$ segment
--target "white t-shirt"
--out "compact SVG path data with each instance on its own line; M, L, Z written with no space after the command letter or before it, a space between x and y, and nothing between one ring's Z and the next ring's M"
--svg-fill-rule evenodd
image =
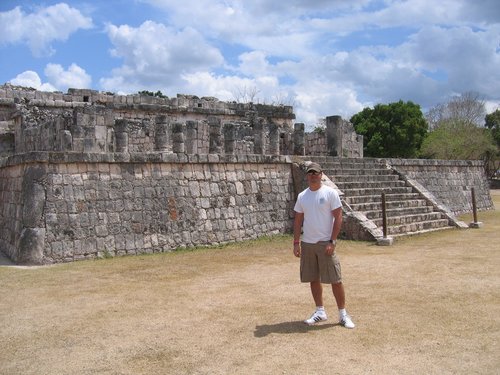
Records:
M339 195L336 190L323 184L318 190L312 191L308 188L301 192L298 197L293 211L304 214L302 242L311 243L316 243L320 241L330 241L333 227L334 219L332 211L342 206Z

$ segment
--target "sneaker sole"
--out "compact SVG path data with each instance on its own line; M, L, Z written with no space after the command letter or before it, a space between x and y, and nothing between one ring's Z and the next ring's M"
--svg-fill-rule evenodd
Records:
M326 318L319 318L319 317L315 319L314 320L313 322L309 322L306 320L305 319L304 324L311 326L323 321L325 321L328 319Z
M351 326L346 326L345 323L341 322L338 323L345 328L350 329L354 329L355 327L355 325Z

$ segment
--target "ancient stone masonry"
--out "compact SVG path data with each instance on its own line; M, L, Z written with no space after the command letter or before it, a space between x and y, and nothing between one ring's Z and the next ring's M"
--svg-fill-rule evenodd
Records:
M3 204L0 219L0 249L14 261L22 263L48 263L106 256L160 252L182 247L219 244L285 232L290 229L290 180L289 165L278 159L273 160L262 157L243 157L240 162L232 158L214 156L210 158L187 158L173 154L159 162L144 162L143 158L131 159L127 162L117 162L102 155L81 155L78 161L68 155L61 161L59 154L37 153L37 161L25 155L23 162L0 169L0 200Z
M353 125L339 116L330 116L326 118L326 128L319 131L314 131L305 135L306 149L306 155L317 156L329 156L349 158L363 158L363 136L356 134Z
M334 121L327 121L327 134L304 141L311 136L304 132L304 124L292 124L295 117L291 106L275 106L249 103L221 102L214 98L179 95L173 99L138 95L121 96L89 90L70 89L67 94L41 92L26 88L3 85L0 89L0 156L29 151L98 152L183 152L189 154L248 154L271 155L320 155L362 157L362 139L354 133L352 125L336 116Z
M479 210L487 210L492 208L493 204L489 191L489 187L487 179L485 175L482 161L446 160L393 159L387 159L386 162L408 181L419 186L432 194L439 203L446 205L449 210L455 214L462 214L472 211L472 204L471 191L473 187L477 193L476 203Z
M341 170L331 174L334 186L336 175L342 175L342 166L362 158L362 138L355 134L351 124L337 116L328 117L324 134L307 134L303 123L294 123L293 107L221 102L216 99L182 95L170 99L136 95L116 95L89 90L70 89L67 94L42 92L3 84L0 88L0 251L17 263L53 263L100 257L170 251L177 248L219 244L292 231L294 198L303 184L303 165L316 157L322 163L335 162ZM422 190L438 196L436 204L449 205L455 213L469 208L462 192L484 179L477 162L425 163L391 160L386 163ZM371 239L355 215L348 214L346 239ZM455 182L457 194L439 194L441 187L437 181L444 176ZM480 209L490 209L492 205L487 189L479 189ZM348 163L340 163L341 158L352 158Z

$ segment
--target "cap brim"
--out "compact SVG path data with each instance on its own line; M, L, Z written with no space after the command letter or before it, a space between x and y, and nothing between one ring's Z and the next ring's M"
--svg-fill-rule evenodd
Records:
M318 173L322 172L322 171L315 168L311 168L307 170L306 173L313 172L318 172Z

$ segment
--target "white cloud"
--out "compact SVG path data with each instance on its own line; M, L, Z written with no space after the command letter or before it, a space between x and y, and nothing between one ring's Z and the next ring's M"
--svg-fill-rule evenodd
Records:
M253 52L244 53L239 56L240 64L238 69L242 74L252 76L258 76L263 74L267 74L271 67L270 66L267 60L267 57L265 53L261 51L251 51Z
M180 29L187 27L199 28L208 38L224 40L225 43L244 46L250 49L258 49L275 56L284 56L299 57L307 53L315 42L313 38L315 36L306 16L315 9L319 10L327 4L328 9L332 8L331 4L342 4L342 1L328 2L323 0L310 3L308 10L305 1L295 1L290 6L288 2L273 2L269 1L245 2L238 0L219 1L215 0L186 0L181 3L175 0L147 0L147 2L165 11L169 24Z
M401 100L411 100L425 108L447 100L449 95L473 90L482 94L488 102L498 102L500 54L500 8L495 0L444 0L437 3L433 0L291 0L286 2L262 0L249 1L235 0L137 0L133 10L154 10L154 22L139 13L133 22L138 26L109 24L105 28L116 66L98 80L100 89L128 94L142 90L160 91L170 96L180 93L217 97L222 100L236 100L244 93L260 102L293 104L298 121L316 123L318 118L336 114L349 117L366 106ZM74 31L58 34L54 32L54 20L41 11L26 14L18 7L9 12L0 13L0 18L9 15L9 22L0 22L0 43L29 43L42 51L50 50L52 42ZM91 84L89 75L82 69L69 67L65 70L59 65L48 65L45 70L49 84L58 89L74 86L87 87ZM37 39L31 36L34 32L26 22L29 17L49 20L49 28L39 27L42 35ZM54 13L72 10L82 17L80 11L63 4L51 7ZM102 8L96 4L91 13L97 13ZM139 6L142 2L154 7Z
M61 91L65 91L69 88L79 88L83 89L87 88L91 88L91 77L86 73L84 69L73 63L65 70L61 65L57 64L48 64L45 69L44 72L47 77L51 83Z
M179 31L151 21L146 21L138 29L126 25L120 26L109 25L107 29L108 35L114 47L112 51L113 56L123 58L123 65L112 72L112 76L101 79L101 86L107 90L126 90L135 91L139 89L149 89L156 90L160 87L171 87L182 83L181 75L201 71L223 65L224 59L219 50L207 43L201 34L193 28L188 27Z
M495 110L500 110L500 101L486 101L485 103L485 107L486 111L488 114L497 111Z
M498 98L497 89L500 85L498 38L500 34L499 24L493 25L495 17L485 17L484 5L493 14L499 14L495 1L484 0L479 3L465 0L413 0L374 2L370 0L351 1L291 0L287 2L223 0L186 0L181 3L174 0L143 0L165 11L168 35L174 35L177 30L196 29L205 36L203 44L216 43L237 46L238 56L226 56L226 60L236 61L232 66L206 65L194 64L185 69L173 62L158 47L156 55L170 69L166 72L158 64L144 65L157 79L147 80L142 63L147 52L135 49L136 41L131 46L114 48L132 53L134 58L118 53L126 63L108 80L108 86L121 87L137 80L135 84L155 82L201 96L208 95L229 101L242 92L257 92L260 101L272 102L275 97L285 98L294 104L298 120L317 122L318 118L336 114L349 117L366 106L408 99L426 108L446 100L449 95L473 90L484 94L489 98ZM140 29L134 29L126 36L132 41L134 32L140 33Z
M91 77L82 68L75 64L71 64L66 71L61 65L55 64L47 64L44 70L45 75L48 79L48 82L42 84L42 80L36 71L25 71L9 81L14 85L30 87L43 91L61 91L65 92L69 88L91 88Z
M344 118L349 119L354 114L362 110L364 106L358 101L355 91L347 87L332 82L322 81L311 81L307 82L303 82L295 87L297 93L295 99L296 108L295 110L297 118L309 125L314 125L318 123L321 118L332 115L339 115Z
M435 83L440 87L439 91L433 92L430 98L433 103L439 102L438 97L448 96L454 94L458 94L469 91L476 91L488 97L497 97L500 84L500 55L498 48L500 27L493 27L486 31L476 30L466 26L451 28L445 28L434 26L423 28L409 38L408 42L392 50L392 58L408 65L412 65L417 72L441 72L442 78Z
M185 74L181 77L185 80L184 93L197 93L198 96L214 96L223 101L232 101L237 99L238 92L247 88L251 88L255 87L255 81L251 79L225 75L226 76L217 76L209 72L198 72L194 73Z
M34 88L41 91L50 91L48 92L56 91L56 88L49 83L42 83L41 79L37 73L33 71L25 71L14 78L9 82L14 85Z
M28 14L24 13L20 6L9 11L0 13L0 43L26 43L32 51L33 55L38 56L51 55L54 51L51 43L55 41L66 41L70 35L80 29L87 29L92 27L92 20L82 15L79 10L70 7L64 3L60 3L55 5L39 9L35 12Z

